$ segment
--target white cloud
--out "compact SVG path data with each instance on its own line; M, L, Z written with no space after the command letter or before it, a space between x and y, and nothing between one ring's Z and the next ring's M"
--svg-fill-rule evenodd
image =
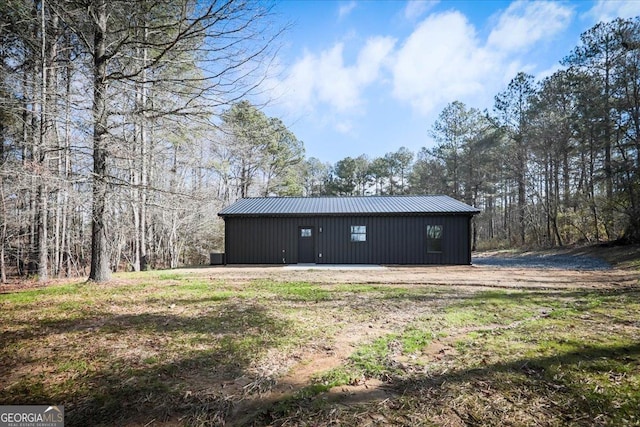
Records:
M346 65L344 61L344 43L337 43L330 48L317 54L306 52L299 60L294 63L286 77L278 82L279 89L283 92L280 97L286 108L292 111L305 110L311 112L320 104L327 105L339 112L349 112L361 105L362 91L379 78L380 72L395 44L395 39L388 37L375 37L368 39L360 51L354 64Z
M430 116L447 103L457 99L472 105L489 106L495 94L504 88L519 70L544 76L552 70L538 72L529 55L541 41L549 41L566 29L574 15L574 10L561 3L516 1L496 17L486 39L479 36L475 27L462 12L454 10L429 15L415 26L414 31L400 43L392 37L382 36L370 37L356 52L355 56L345 54L353 51L356 38L344 39L319 52L306 52L287 69L288 75L277 80L280 91L279 102L289 113L307 113L324 127L330 125L339 132L350 134L358 131L354 116L366 113L368 105L364 104L375 96L384 103L389 95L411 107L420 115ZM426 12L424 3L410 2L404 10L405 16L417 16ZM368 90L384 88L387 81L391 81L392 93L374 95Z
M414 21L420 17L426 12L430 10L438 4L440 0L409 0L406 5L404 9L403 14L406 19L410 21Z
M486 40L479 38L475 28L462 13L454 10L430 15L416 27L397 52L393 69L393 94L396 98L409 103L422 115L429 115L446 103L458 99L464 102L485 104L490 103L494 94L502 88L520 71L535 73L535 66L527 62L527 55L540 41L551 40L568 27L574 15L573 9L554 2L532 2L516 1L496 18L495 25Z
M347 16L348 15L356 8L357 4L355 0L354 0L347 3L340 5L339 9L338 10L338 17L340 20Z
M363 48L358 55L356 70L356 74L359 81L368 84L372 83L378 78L381 67L388 62L389 56L395 46L396 40L389 37L373 37L368 40Z
M516 1L510 5L500 17L497 26L491 32L488 39L489 47L503 51L515 51L527 48L541 40L548 39L567 28L573 16L573 10L559 3L538 1Z
M595 23L603 21L604 22L610 21L618 17L623 18L632 18L640 15L640 1L621 1L599 0L588 13L593 19Z
M335 125L335 129L339 132L343 134L351 134L353 130L353 125L351 121L349 120L341 120L343 121L338 121Z
M338 42L333 48L328 51L324 51L315 61L315 89L318 99L325 103L330 104L340 111L344 111L356 105L358 101L358 88L356 82L356 77L352 69L345 67L343 60L343 51L344 45Z
M496 71L497 59L492 53L482 47L476 36L474 28L461 13L453 11L440 14L431 15L418 26L398 51L393 69L394 81L394 95L401 100L408 101L423 114L428 114L439 104L465 96L481 93L485 85L485 79Z

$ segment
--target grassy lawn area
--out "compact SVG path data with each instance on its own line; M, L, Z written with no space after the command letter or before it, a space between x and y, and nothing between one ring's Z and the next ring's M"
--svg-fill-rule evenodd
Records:
M441 426L522 425L560 426L569 425L640 425L640 287L603 283L601 287L521 288L417 284L314 283L252 279L248 281L221 279L188 271L120 274L111 285L71 283L0 294L0 404L64 404L67 426L106 425L437 425Z

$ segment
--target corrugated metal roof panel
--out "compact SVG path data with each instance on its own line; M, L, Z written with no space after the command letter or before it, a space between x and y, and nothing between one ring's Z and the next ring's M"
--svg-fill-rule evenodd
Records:
M447 196L441 195L421 195L417 196L368 196L360 197L356 196L342 197L279 197L249 198L241 199L219 212L219 216L248 216L311 215L372 214L413 214L436 213L453 213L478 214L480 210Z

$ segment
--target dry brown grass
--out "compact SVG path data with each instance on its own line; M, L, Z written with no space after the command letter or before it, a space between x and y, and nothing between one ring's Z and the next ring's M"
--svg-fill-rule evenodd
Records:
M53 403L66 405L67 425L315 425L428 425L451 426L488 425L640 425L637 410L640 404L640 291L632 260L624 268L607 271L561 271L458 267L392 267L384 271L285 271L276 267L230 267L124 274L108 285L63 282L0 294L1 339L0 360L0 404Z

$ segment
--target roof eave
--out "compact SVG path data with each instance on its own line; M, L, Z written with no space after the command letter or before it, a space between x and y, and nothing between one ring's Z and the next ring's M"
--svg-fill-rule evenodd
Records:
M221 212L217 215L223 218L228 217L334 217L347 216L351 217L356 216L429 216L442 215L446 216L451 215L457 215L474 216L480 213L482 211L478 210L476 211L439 212L368 212L332 213L223 213Z

